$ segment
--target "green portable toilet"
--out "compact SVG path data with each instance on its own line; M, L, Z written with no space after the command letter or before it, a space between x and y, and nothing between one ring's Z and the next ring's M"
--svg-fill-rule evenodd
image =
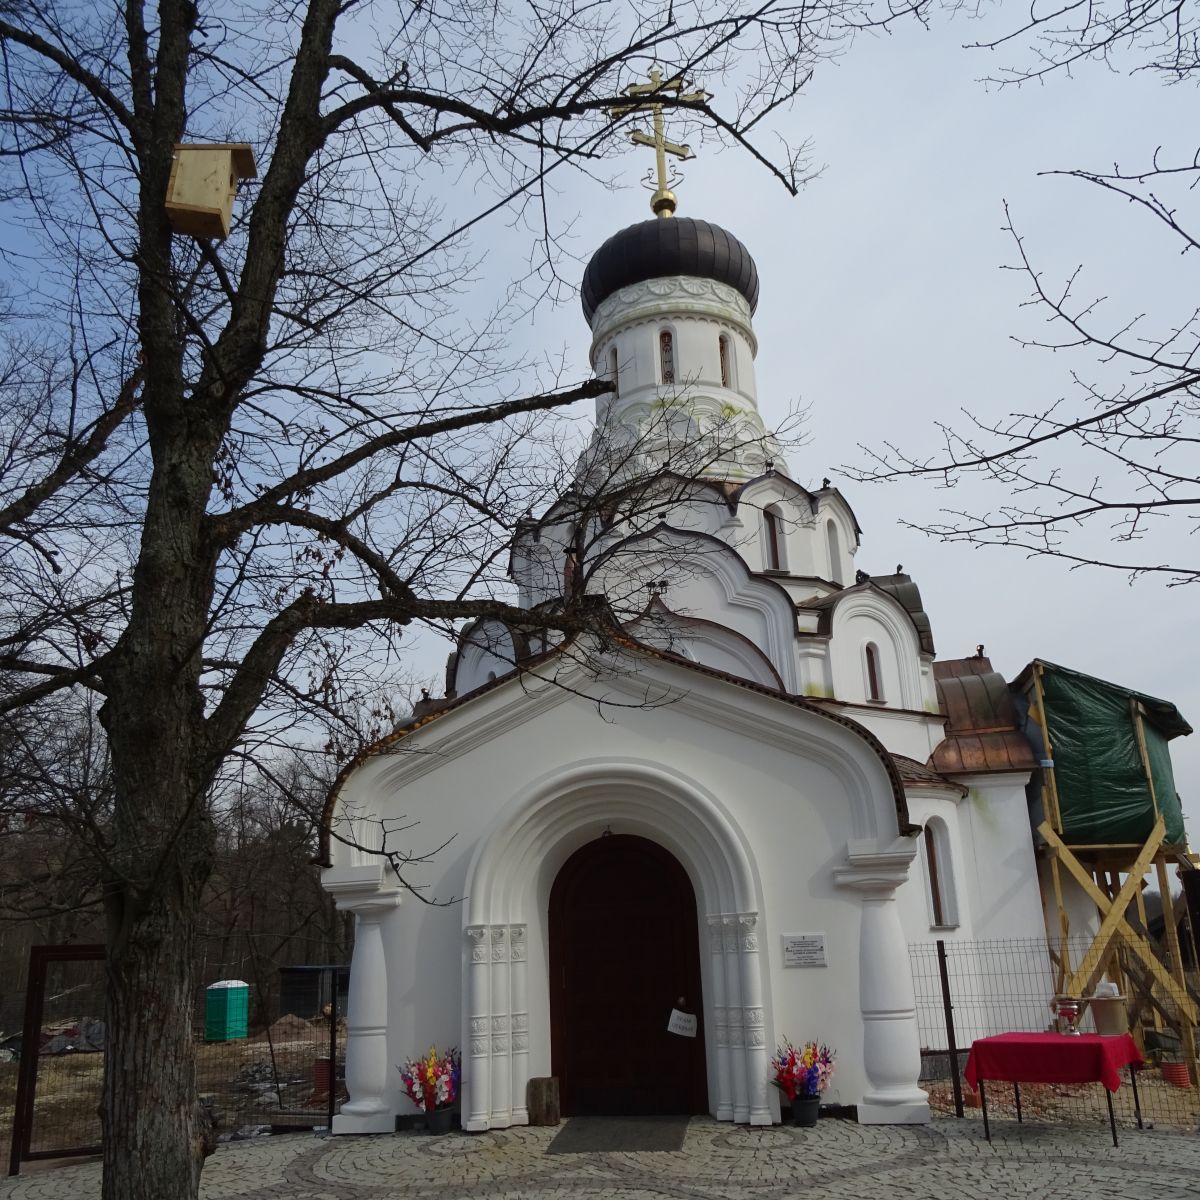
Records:
M248 1037L249 984L239 980L224 980L212 984L206 989L205 1040L209 1042L229 1041Z

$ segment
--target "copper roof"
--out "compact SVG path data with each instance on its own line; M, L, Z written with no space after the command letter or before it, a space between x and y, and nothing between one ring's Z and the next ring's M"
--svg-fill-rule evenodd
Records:
M984 656L934 662L934 677L941 705L947 716L946 738L933 752L929 765L942 774L957 774L1031 770L1037 765L1031 746L1021 730L1013 698L1003 677Z
M931 768L903 755L893 754L893 758L905 787L913 786L951 791L964 796L968 791L964 786L947 778Z

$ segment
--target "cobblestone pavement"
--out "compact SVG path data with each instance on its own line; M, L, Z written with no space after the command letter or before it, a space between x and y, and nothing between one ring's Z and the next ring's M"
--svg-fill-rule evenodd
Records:
M1112 1147L1106 1126L1044 1125L996 1121L989 1146L977 1121L940 1121L925 1127L869 1127L823 1118L814 1129L734 1127L695 1117L680 1153L599 1153L548 1156L543 1153L557 1130L532 1128L439 1137L413 1133L365 1138L318 1139L310 1135L278 1136L225 1145L206 1164L201 1192L205 1200L410 1200L550 1200L567 1196L599 1200L783 1200L794 1197L860 1200L865 1196L943 1200L1063 1200L1200 1200L1200 1135L1122 1129L1120 1148ZM98 1163L37 1170L0 1183L0 1200L89 1200L100 1195Z

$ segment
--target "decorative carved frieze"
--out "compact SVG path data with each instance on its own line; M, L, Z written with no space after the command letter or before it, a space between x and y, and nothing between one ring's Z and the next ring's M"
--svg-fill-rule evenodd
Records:
M758 951L757 914L744 914L738 918L738 923L740 935L740 948L745 953L754 953Z
M643 281L618 290L601 303L593 317L593 351L614 329L644 320L658 318L669 308L671 315L713 320L736 329L749 343L753 353L757 353L757 340L752 328L749 304L735 289L714 280L683 276L672 276Z
M523 925L514 925L510 927L510 957L513 962L520 962L525 960L526 954L526 942L527 926Z
M745 1045L749 1048L762 1048L765 1044L765 1022L764 1011L762 1007L753 1006L744 1008L742 1014L745 1037Z
M465 933L471 949L471 962L476 963L486 962L488 958L488 952L486 943L489 927L481 925L467 926Z
M509 957L508 948L508 931L507 926L501 925L491 926L491 957L493 962L507 962Z
M737 951L737 939L736 918L727 917L722 919L723 931L723 950L726 955L735 955Z

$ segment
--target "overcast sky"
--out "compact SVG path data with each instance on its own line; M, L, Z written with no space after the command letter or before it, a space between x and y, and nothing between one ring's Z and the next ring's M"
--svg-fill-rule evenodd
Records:
M1068 370L1088 363L1018 347L1010 337L1041 329L1020 305L1028 290L1021 278L999 268L1014 258L1002 225L1005 199L1032 255L1053 276L1083 262L1086 281L1118 311L1185 314L1194 303L1193 268L1170 242L1123 203L1077 181L1037 176L1055 168L1141 166L1160 143L1192 157L1182 135L1200 125L1196 92L1094 67L1038 85L992 91L977 81L1005 59L959 48L979 35L977 25L960 22L857 43L838 63L823 65L788 121L794 137L809 135L823 173L794 199L738 153L702 151L679 187L680 213L720 223L742 238L758 262L762 288L756 320L758 401L769 426L798 402L809 406L809 442L791 455L793 474L804 484L830 474L843 488L865 532L857 563L874 574L902 564L920 585L940 657L968 656L981 641L995 666L1011 680L1031 658L1041 657L1169 699L1200 727L1200 677L1196 669L1198 586L1169 589L1150 579L1131 584L1120 574L1027 558L1017 551L945 545L900 527L900 519L931 520L948 496L928 484L862 485L839 479L838 464L865 461L856 444L892 440L915 450L937 448L936 419L953 420L962 407L986 416L1047 404L1069 387ZM559 200L563 213L579 213L574 244L582 263L563 269L578 280L587 255L617 229L650 216L640 179L650 153L630 149L625 187L614 195L583 179L569 183ZM589 335L576 300L538 316L517 334L549 354L564 348L577 377L586 373ZM1171 745L1193 844L1200 842L1200 739L1200 733ZM480 278L493 284L510 269L511 241L498 228ZM1160 550L1194 564L1198 548L1180 520ZM719 95L720 81L699 81Z

